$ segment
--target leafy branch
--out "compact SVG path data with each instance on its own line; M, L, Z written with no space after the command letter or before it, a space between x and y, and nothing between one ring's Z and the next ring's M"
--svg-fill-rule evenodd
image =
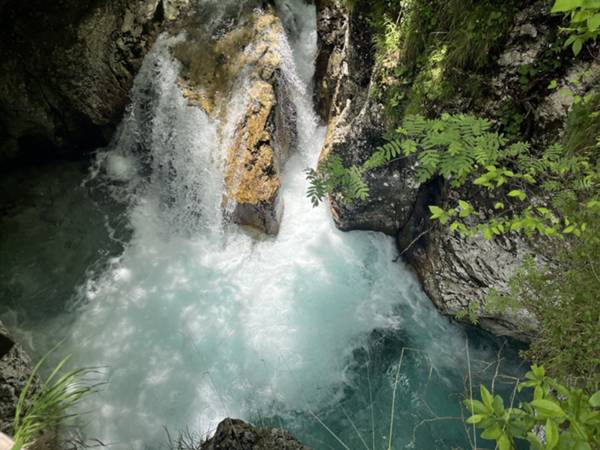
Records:
M505 407L502 397L495 395L482 385L480 389L480 401L471 398L465 401L466 406L472 414L465 422L483 430L481 435L483 439L495 441L497 450L515 450L519 441L528 441L530 450L591 450L600 446L600 391L590 396L580 389L571 389L546 376L544 368L534 365L526 375L526 380L518 385L518 391L528 390L533 392L533 401L520 403L519 407L514 407L512 401L510 407Z
M510 143L506 137L492 130L492 123L488 120L464 114L454 115L444 114L438 119L427 119L419 115L407 116L393 138L374 152L363 164L345 167L341 158L335 154L322 161L317 169L308 170L309 187L308 196L316 207L328 193L338 192L347 201L365 201L369 195L368 185L362 180L365 173L378 169L399 159L412 157L416 158L415 177L421 185L437 177L445 178L453 188L459 188L467 184L493 192L497 200L493 206L495 212L491 218L486 210L478 210L466 200L460 200L449 208L433 205L429 206L432 219L449 225L452 230L470 236L480 233L487 239L509 232L537 233L548 236L575 235L579 236L588 228L585 222L580 223L565 213L559 205L566 200L575 198L583 208L600 208L600 200L594 196L600 186L600 168L593 159L593 151L580 155L571 155L559 144L550 145L541 155L534 154L527 142ZM533 206L531 201L540 196L549 206Z

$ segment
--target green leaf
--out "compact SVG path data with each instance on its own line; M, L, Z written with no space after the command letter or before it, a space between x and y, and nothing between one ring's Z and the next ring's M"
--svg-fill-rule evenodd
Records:
M492 395L484 385L480 385L480 392L482 400L484 404L490 411L493 410L493 401L494 399Z
M462 200L459 200L460 213L460 217L463 218L467 217L471 215L473 211L473 207L467 202Z
M539 366L535 364L534 363L531 367L531 371L536 378L537 379L541 380L545 375L545 370L543 366Z
M497 441L498 450L510 450L512 449L512 445L508 436L505 432Z
M553 90L557 88L558 86L557 80L552 80L547 88Z
M590 397L589 402L590 405L595 408L600 408L600 391L598 391Z
M482 229L483 236L485 240L491 240L493 237L493 232L490 227L486 227Z
M551 12L555 13L560 12L567 12L582 6L584 0L556 0Z
M503 415L505 411L504 404L502 397L498 395L495 395L493 405L495 413L499 416Z
M503 435L502 429L499 426L495 425L491 427L484 430L481 435L482 438L488 440L495 440L499 438Z
M574 56L578 56L581 51L583 47L583 40L580 38L578 38L573 42L572 49Z
M445 210L437 206L431 205L430 204L429 209L431 213L431 219L439 219L445 216L446 214Z
M476 424L481 422L486 416L479 414L475 415L473 415L469 417L466 421L466 423L471 424Z
M544 399L536 399L531 402L531 405L541 414L546 417L564 417L565 413L563 409L556 403L550 400Z
M552 419L548 418L545 425L546 446L547 450L552 450L557 446L559 439L559 433L557 425Z
M464 401L465 405L470 412L474 414L487 414L490 412L489 411L480 400L468 399Z
M408 156L417 151L417 143L413 140L408 139L402 142L401 146L403 150L403 155Z
M518 200L524 201L527 197L525 193L521 190L513 190L508 193L509 198L510 197L516 197L520 199Z

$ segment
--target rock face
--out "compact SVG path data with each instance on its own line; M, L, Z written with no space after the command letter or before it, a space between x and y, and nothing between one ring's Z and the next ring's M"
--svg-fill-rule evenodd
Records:
M535 256L540 264L544 263L543 245L514 235L505 236L488 241L476 238L466 239L430 221L428 206L443 204L449 200L466 199L486 210L493 200L481 198L477 192L456 192L439 179L421 186L415 180L413 159L408 158L366 175L370 194L365 202L346 202L338 193L329 197L336 225L343 230L362 229L380 231L396 237L400 253L413 267L429 297L443 313L453 315L462 310L478 308L481 326L495 333L529 341L535 331L536 322L527 311L486 312L480 305L491 291L505 292L514 273L526 256ZM360 164L379 146L387 118L372 94L377 84L376 67L369 49L364 46L372 41L365 17L368 11L368 2L356 1L350 13L336 0L317 0L320 54L318 58L315 92L316 102L322 116L328 123L328 131L321 158L334 154L340 155L346 164ZM523 84L522 67L551 67L557 56L549 51L558 25L549 13L548 4L531 1L513 17L501 51L480 78L484 83L475 102L466 90L458 89L450 107L440 112L436 105L423 113L437 115L446 111L456 112L467 111L493 118L501 117L503 107L515 101L515 94ZM536 95L527 98L525 137L540 147L556 140L565 126L566 115L573 103L565 104L564 96L544 89L548 83L543 80L544 86L536 87ZM593 60L573 66L566 74L556 74L559 86L567 86L579 95L585 95L600 76ZM563 61L561 68L569 65L569 61Z
M316 0L317 12L317 24L318 52L315 64L315 105L320 117L324 120L328 119L332 102L338 82L342 74L347 68L343 66L345 51L344 41L348 31L348 17L342 5L340 0Z
M227 202L233 203L231 217L234 222L241 225L248 225L263 231L268 234L277 234L282 213L282 205L279 196L281 167L274 149L272 129L272 114L276 103L273 85L258 79L251 86L248 93L250 103L241 121L241 127L237 130L232 144L229 149L225 175Z
M534 243L521 237L506 235L487 240L480 236L468 238L456 233L448 232L447 227L431 223L427 213L427 206L435 199L430 195L419 194L413 215L397 235L398 247L418 275L424 290L436 306L442 313L453 316L461 312L469 310L477 306L477 314L480 326L497 335L508 336L523 341L528 341L534 336L537 325L536 319L527 310L492 310L482 307L487 296L494 290L501 292L506 291L511 278L527 257L535 257L539 265L547 263L541 252L534 249Z
M283 36L284 30L278 18L272 14L266 14L258 18L255 25L256 40L249 52L249 62L253 67L253 72L248 80L247 105L234 135L233 141L229 148L225 174L226 196L229 210L233 221L238 224L251 226L269 234L277 234L284 206L280 197L281 173L285 162L295 141L295 114L285 88L285 81L281 71L282 57L280 53L278 40Z
M311 450L294 439L287 431L280 429L256 428L240 420L234 419L225 419L219 425L213 437L201 446L201 450Z
M19 396L27 381L31 374L32 369L31 360L19 344L14 342L1 322L0 324L0 432L8 434L12 434L14 421L15 411Z
M347 12L338 0L325 0L317 2L318 20L319 49L315 78L317 106L322 118L329 122L321 159L333 154L341 156L348 165L362 163L383 141L384 122L383 109L373 98L371 77L374 66L374 57L371 43L373 38L367 21L368 1L357 1L351 13ZM412 180L414 173L414 161L407 160L389 165L367 177L371 197L365 202L347 202L337 194L330 198L334 219L339 229L346 230L360 229L380 231L392 235L406 222L413 208L418 187Z
M288 86L281 70L282 60L280 41L284 34L283 26L278 18L269 7L263 12L254 10L248 19L213 42L211 50L205 50L206 43L202 41L192 45L201 45L217 66L213 69L194 67L194 61L185 55L197 53L186 44L187 49L176 50L175 54L183 55L183 60L188 69L184 72L183 91L190 103L200 107L213 116L220 116L226 127L228 117L236 112L228 110L232 96L236 96L241 88L244 92L244 105L232 131L233 136L226 136L227 129L220 130L227 144L225 170L225 211L230 220L240 225L249 226L268 234L277 234L282 214L283 204L280 197L281 175L283 166L296 142L296 113L288 91Z
M80 153L84 149L105 145L119 121L127 100L132 81L145 53L159 30L167 20L176 18L189 0L66 0L61 2L6 0L0 3L0 163L37 161Z

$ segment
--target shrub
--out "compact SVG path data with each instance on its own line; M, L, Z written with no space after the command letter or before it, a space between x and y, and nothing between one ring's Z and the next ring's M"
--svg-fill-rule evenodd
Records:
M483 430L481 435L483 439L495 441L497 450L515 450L519 441L528 441L530 450L590 450L600 448L600 391L590 396L580 389L571 389L546 376L544 368L534 365L526 375L527 380L518 385L518 390L526 390L533 393L533 400L521 403L518 408L514 406L514 394L509 405L505 405L504 400L498 395L493 396L483 384L480 389L481 400L467 399L465 404L472 414L465 422Z

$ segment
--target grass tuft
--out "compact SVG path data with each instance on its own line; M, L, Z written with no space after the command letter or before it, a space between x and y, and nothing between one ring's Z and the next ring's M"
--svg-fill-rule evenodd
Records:
M63 372L71 356L68 356L61 360L48 377L37 388L35 381L39 377L40 370L54 349L42 358L36 365L19 397L16 409L14 427L14 444L11 450L20 450L24 447L33 443L45 433L53 432L64 422L77 416L71 409L88 395L96 391L99 384L92 384L87 381L88 376L96 370L85 368Z

